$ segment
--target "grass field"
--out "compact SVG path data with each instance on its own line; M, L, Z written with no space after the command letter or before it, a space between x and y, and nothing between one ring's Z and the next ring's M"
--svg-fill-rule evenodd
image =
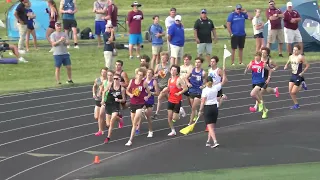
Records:
M13 92L55 87L53 56L49 52L48 41L42 40L38 42L41 47L39 51L32 50L24 57L30 62L26 64L10 65L1 65L0 78L0 94ZM164 28L164 20L168 13L169 9L173 6L177 8L178 14L182 14L182 20L186 28L192 28L195 21L199 16L199 11L203 8L208 9L208 15L214 22L217 27L225 24L227 16L239 1L231 0L227 3L215 0L210 0L203 2L199 2L188 0L181 1L177 0L142 0L143 7L141 8L144 12L145 18L142 29L147 30L152 21L152 16L156 14L160 15L161 24ZM95 40L79 40L80 51L72 48L69 50L72 59L73 79L76 84L86 84L91 83L99 73L100 68L104 66L104 61L102 49L97 48ZM88 26L94 31L94 14L91 12L93 1L83 0L78 0L79 12L76 16L78 20L79 29L83 29ZM217 33L220 41L214 45L213 54L223 57L223 45L226 43L230 50L230 41L228 40L228 34L226 29L218 29ZM133 69L137 67L139 63L137 59L129 60L127 50L121 50L117 58L125 61L124 69L131 77L133 74ZM265 0L248 0L241 4L251 13L256 8L266 9L268 5ZM255 47L254 39L247 38L244 53L244 62L247 63L252 60ZM119 8L119 15L126 15L130 8L131 0L115 1ZM193 41L185 44L185 53L189 53L196 57L196 45ZM5 19L4 13L10 5L4 1L0 3L0 19L4 21ZM246 22L246 30L248 37L252 37L252 26L250 21ZM278 58L277 52L273 52L274 60L282 65L288 58ZM317 53L306 53L308 61L318 60ZM142 51L141 54L151 55L151 48L149 42ZM186 39L193 39L193 31L186 31ZM279 7L284 5L287 0L277 0L277 6ZM0 37L6 39L6 33L4 29L0 29ZM66 80L66 76L65 69L62 68L61 81ZM116 41L127 43L127 37L119 37ZM122 34L127 33L122 29L118 33ZM91 44L85 47L84 43ZM226 64L231 68L229 63ZM238 66L232 68L240 68ZM31 48L34 45L30 44ZM5 54L6 57L10 55Z
M195 180L193 179L202 180L258 180L294 180L302 179L315 180L319 179L319 173L320 163L304 163L302 164L295 164L283 165L267 166L244 168L227 169L217 170L202 171L192 172L176 173L168 174L161 174L149 175L137 176L115 177L92 179L95 180L143 180Z

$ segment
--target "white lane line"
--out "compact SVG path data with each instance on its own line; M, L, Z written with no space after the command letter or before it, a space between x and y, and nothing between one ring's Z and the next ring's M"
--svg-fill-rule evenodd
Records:
M101 151L83 151L86 153L95 155L102 154L115 154L120 152L115 152Z
M64 154L48 154L34 153L26 153L27 155L37 157L52 157L61 156Z
M40 164L31 167L13 175L6 179L7 180L11 179L19 175L29 171L36 168L52 162L65 157L76 154L80 152L86 151L87 150L104 145L106 144L102 143L100 144L95 145L82 149L78 150L68 154L58 157ZM223 119L232 117L236 117L244 115L251 114L251 112L248 113L236 114L237 115L225 116L218 119ZM312 103L302 105L304 106L308 106L313 105L320 104L320 102L316 103ZM127 137L123 138L122 138L109 142L115 142L127 139L129 138ZM286 109L289 107L280 107L282 108L278 108L270 109L271 110L277 110ZM160 132L158 131L168 130L168 128L165 128L154 131L155 132ZM255 120L256 121L252 121L244 123L245 124L246 124L259 121L259 120ZM184 123L183 125L179 125L175 126L175 128L179 127L186 126ZM148 133L144 133L139 135L138 136L146 135ZM266 121L265 118L264 120L260 120L261 121ZM282 116L284 117L288 116L287 114L286 116ZM198 133L202 133L204 132L200 132ZM233 125L231 126L236 126L234 125Z
M249 77L245 79L237 79L228 81L228 83L238 82L242 81L247 80L251 81L251 75L249 72L247 75L243 74L243 76ZM291 74L283 74L285 75L275 76L271 76L272 79L277 78L288 77L288 80L286 81L290 80ZM320 73L320 72L306 72L308 73L304 73L304 75L312 75Z
M83 108L92 107L92 105L87 105L89 106L84 106L73 108L66 109L54 111L43 113L36 114L27 116L20 117L18 118L10 119L2 121L0 121L0 124L3 123L14 121L27 118L39 116L44 115L56 113L63 112L67 111L80 109Z
M77 88L88 87L88 88L93 86L91 85L86 85L82 86L73 87L59 88L55 88L44 90L38 90L31 92L23 93L15 94L17 93L10 95L11 94L7 95L0 96L0 99L3 98L19 96L30 94L35 94L45 92L57 91L64 90L72 89ZM237 76L243 75L243 73L239 73L241 74L235 74L227 75L228 77ZM43 98L38 98L37 99L33 99L22 101L20 102L26 102L41 99ZM287 70L280 69L280 70L275 71L274 74L278 72L289 71ZM320 68L320 67L312 67L312 66L308 69L316 69ZM92 91L83 91L85 92L80 92L80 94L85 93L89 93ZM62 97L67 95L58 95L56 96L52 96L55 97ZM240 69L236 70L230 70L226 72L238 71L242 69ZM310 63L311 65L314 64L320 64L317 62L315 63ZM16 103L18 102L14 102L12 103ZM5 104L9 104L11 103L7 103ZM44 98L44 99L48 99L46 98ZM279 66L282 67L284 66ZM275 77L277 76L272 76ZM72 95L74 94L69 94ZM0 105L2 105L1 103Z
M53 88L42 90L37 90L30 92L20 93L16 93L4 95L0 96L0 100L2 98L8 98L12 97L21 96L33 94L43 93L45 92L58 91L65 90L74 89L86 87L90 87L91 86L92 88L92 85L84 85L82 86L69 87L57 88Z
M297 146L289 145L289 147L292 147L301 149L305 150L312 151L320 152L320 149L314 148L305 147L301 146ZM100 159L100 161L101 161L101 160Z
M0 112L0 114L8 113L13 112L25 110L37 108L50 106L57 105L65 104L70 103L83 101L88 100L94 100L91 98L83 98L85 99L80 99L68 101L61 102L49 104L41 105L37 106L33 106L19 109L15 109L13 110Z
M73 93L61 95L51 96L40 98L26 100L20 101L12 101L14 102L0 104L0 106L5 105L17 104L18 103L20 104L21 103L33 101L36 101L41 100L54 98L61 97L70 96L82 94L86 94L90 92L88 91L84 91L86 92Z
M117 154L104 158L100 159L100 162L108 160L124 154L140 149L165 142L171 141L177 139L198 135L199 134L204 132L202 131L198 132L196 132L186 135L179 136L175 137L173 137L163 140L158 141L148 144L140 146L124 151L120 152ZM249 125L255 123L263 122L266 120L253 120L255 121L244 122L226 126L215 128L218 130L223 129L245 125ZM69 172L55 179L55 180L59 180L73 173L88 167L92 165L94 165L94 163L89 163L91 164L88 164L79 168ZM293 116L295 115L283 115L285 116L280 116L269 119L267 120L276 120L280 118Z

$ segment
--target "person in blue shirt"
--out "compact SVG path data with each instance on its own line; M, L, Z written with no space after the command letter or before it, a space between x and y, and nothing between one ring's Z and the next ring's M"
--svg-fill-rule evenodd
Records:
M179 65L183 55L185 39L184 31L184 27L182 23L181 22L182 19L180 15L176 15L175 18L175 23L170 26L168 32L168 39L170 43L171 57L170 66L175 65L173 64Z
M234 65L234 60L235 50L239 48L239 64L243 66L243 50L245 43L246 36L245 27L245 20L252 19L252 16L248 14L246 10L242 8L241 4L237 4L234 12L230 13L227 19L227 28L230 35L231 39L232 56L231 57L232 65Z
M36 16L32 10L31 7L31 3L29 0L29 2L25 4L26 12L28 18L27 22L27 26L26 41L26 49L27 53L29 50L29 46L30 34L32 35L35 49L38 50L37 43L37 39L34 24L35 24L34 20L36 17Z
M160 63L160 52L162 52L163 42L162 36L164 36L163 29L161 25L159 23L159 17L160 16L156 15L154 16L153 17L153 23L150 28L152 44L152 57L150 66L152 69L155 68L155 65Z

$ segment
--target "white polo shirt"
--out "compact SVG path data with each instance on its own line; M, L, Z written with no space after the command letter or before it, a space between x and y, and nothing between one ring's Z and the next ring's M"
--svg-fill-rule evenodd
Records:
M175 18L170 16L168 16L165 20L166 31L168 34L168 30L171 25L175 23Z

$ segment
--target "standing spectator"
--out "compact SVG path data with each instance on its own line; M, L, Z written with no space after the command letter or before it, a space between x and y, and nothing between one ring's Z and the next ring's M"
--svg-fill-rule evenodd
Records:
M261 10L259 9L255 9L255 13L256 13L252 20L253 29L254 37L256 41L256 52L260 51L260 50L263 46L263 30L264 24L260 15L261 14Z
M98 47L100 47L102 42L101 38L101 34L103 34L106 30L106 25L105 16L107 9L107 5L105 1L106 0L98 0L94 2L93 7L93 11L95 14L95 34L97 37L98 43Z
M170 48L170 43L168 37L168 31L170 26L175 23L176 9L177 8L172 8L171 7L169 16L165 19L165 23L167 35L167 50L169 54L171 53Z
M26 36L27 30L27 25L28 19L26 11L25 4L29 2L29 0L20 0L20 4L17 7L14 13L14 15L16 18L18 23L19 35L20 36L19 38L18 49L20 54L25 54L25 52L24 48Z
M302 37L298 28L298 24L301 20L300 14L295 10L293 10L292 3L293 2L288 2L287 5L287 9L284 13L284 31L285 41L287 49L289 56L292 55L292 43L297 42L301 48L300 52L301 52L302 56L303 54L304 56L303 49Z
M108 23L112 22L111 23L115 32L119 29L117 29L118 17L118 7L114 4L114 0L108 0L107 16L105 18L106 21L109 21L106 23Z
M275 3L274 0L269 0L269 7L266 11L266 16L268 20L269 26L267 41L267 47L270 48L273 43L277 40L278 44L278 48L279 56L282 57L283 57L282 53L283 49L284 38L284 34L281 22L283 17L284 17L281 10L280 9L275 7Z
M175 23L170 26L168 33L168 37L170 44L171 51L171 55L170 66L175 65L173 64L180 65L179 58L182 59L183 54L184 50L185 37L184 32L184 28L181 22L182 20L181 16L180 15L176 15L175 18Z
M58 10L56 4L54 0L48 0L48 5L49 9L46 9L46 11L49 15L49 26L46 32L46 37L49 43L51 44L50 39L51 32L52 33L53 33L55 29L55 24L58 20L59 19L59 15ZM48 52L53 52L53 46L50 51Z
M50 40L52 44L53 50L53 54L55 62L55 77L58 84L61 84L60 79L60 70L62 63L65 67L66 65L68 80L66 83L70 84L74 84L73 83L71 76L71 62L70 55L68 52L67 47L69 44L69 40L67 34L61 30L61 24L60 22L56 22L55 27L55 32L52 33L50 37Z
M72 29L73 38L74 42L74 48L79 49L78 43L77 30L77 22L75 18L75 14L78 10L76 4L76 0L61 0L60 3L60 13L62 13L63 25L64 30L67 35L69 34L70 29ZM70 45L68 45L67 48L70 48Z
M38 50L37 43L37 39L35 30L34 25L35 24L33 19L37 18L36 17L36 16L33 12L31 8L31 2L27 2L29 3L26 3L26 10L28 18L27 25L26 42L26 49L27 53L29 50L29 46L30 34L32 35L35 49Z
M202 9L201 11L200 18L196 20L195 24L194 25L194 35L197 45L197 49L198 57L200 57L204 54L206 54L206 57L209 64L210 64L210 55L212 55L212 41L213 39L215 43L217 42L217 38L216 31L213 21L207 17L207 11L206 9Z
M232 66L234 64L235 49L239 48L239 64L243 66L243 49L245 45L246 34L245 29L245 20L248 19L252 20L252 17L248 14L246 10L242 8L241 4L237 4L234 12L230 13L227 19L227 28L231 38L232 57L231 55Z
M157 15L156 14L153 18L153 23L150 28L150 30L151 34L150 34L152 42L152 55L151 66L150 66L152 69L155 68L155 65L160 63L160 52L162 52L163 41L162 36L164 35L162 27L159 23L159 16Z
M142 20L144 19L142 11L141 11L137 8L141 7L141 3L140 5L137 1L134 1L131 6L132 8L133 6L133 10L128 13L127 22L129 26L129 51L130 59L134 58L133 57L132 52L133 54L133 46L136 45L136 52L137 58L140 58L140 43L141 45L143 41L142 39L141 28Z
M106 31L103 35L104 41L104 53L105 65L108 69L113 70L114 64L113 59L114 59L113 55L114 45L115 38L114 31L112 24L107 24L106 27Z

